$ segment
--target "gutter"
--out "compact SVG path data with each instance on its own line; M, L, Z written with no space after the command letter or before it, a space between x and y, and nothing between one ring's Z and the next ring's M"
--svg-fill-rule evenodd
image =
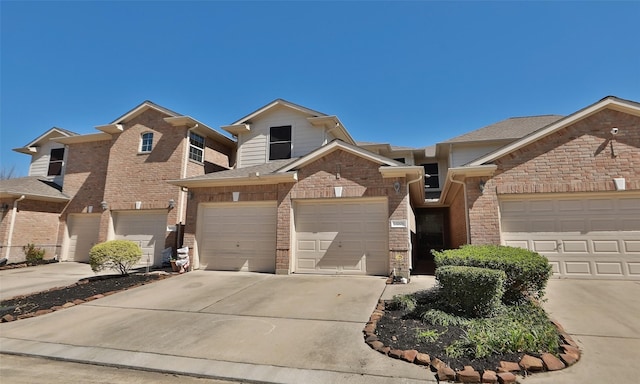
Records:
M25 199L26 197L25 195L21 195L19 198L14 201L11 215L12 215L10 220L9 231L7 242L6 259L9 260L10 252L12 244L12 238L14 229L18 203L19 202Z

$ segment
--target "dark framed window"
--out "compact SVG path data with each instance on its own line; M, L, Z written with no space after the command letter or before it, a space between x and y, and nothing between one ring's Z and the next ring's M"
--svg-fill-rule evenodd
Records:
M405 163L405 158L403 157L401 158L394 158L394 160L402 163Z
M189 154L189 158L195 161L202 163L204 160L204 155L205 139L201 136L192 132L190 134Z
M291 158L291 150L292 146L291 133L291 126L280 126L276 127L270 127L269 160L287 159Z
M50 155L49 165L47 175L50 176L57 176L62 174L62 170L65 150L64 148L56 148L51 150Z
M140 152L151 152L153 144L153 133L149 132L145 133L143 133L141 137L141 143Z
M429 163L427 164L423 164L424 169L426 175L429 175L429 177L425 179L425 189L435 189L440 188L439 179L439 174L438 163Z

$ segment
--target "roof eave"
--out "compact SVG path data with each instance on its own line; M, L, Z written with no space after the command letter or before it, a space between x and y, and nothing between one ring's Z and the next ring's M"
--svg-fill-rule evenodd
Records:
M297 172L292 172L281 173L262 175L251 175L243 177L238 177L218 179L195 179L191 180L187 179L172 180L166 181L170 184L188 188L219 187L230 186L260 185L286 183L294 183L298 181Z
M108 125L104 125L96 126L95 128L105 133L112 134L117 134L123 132L123 126L120 124L106 124Z
M24 193L7 191L0 191L0 198L19 198L23 196L27 199L33 200L53 202L61 202L59 203L68 202L71 198L61 196L59 197L44 195L28 193Z
M90 142L110 140L112 138L111 134L101 132L99 133L64 137L52 139L52 141L67 145L70 144L74 144Z
M163 118L166 122L174 126L184 126L191 125L190 130L208 137L212 137L218 139L224 144L231 147L236 145L235 141L224 135L203 123L189 116L176 116L172 117Z

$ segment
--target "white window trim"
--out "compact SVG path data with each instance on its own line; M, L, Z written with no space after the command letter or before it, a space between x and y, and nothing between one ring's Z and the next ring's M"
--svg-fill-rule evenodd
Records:
M154 132L147 131L140 134L140 140L139 153L143 154L147 154L152 152L153 148ZM148 134L152 135L151 136L151 141L150 146L152 147L148 150L143 150L144 144L144 136Z
M189 132L189 148L188 157L190 161L193 161L200 164L203 164L205 160L205 155L206 141L205 137L193 132ZM192 135L194 135L200 138L202 138L202 141L203 147L201 148L193 144L192 143L191 139ZM201 160L194 159L191 152L191 148L193 148L201 152Z

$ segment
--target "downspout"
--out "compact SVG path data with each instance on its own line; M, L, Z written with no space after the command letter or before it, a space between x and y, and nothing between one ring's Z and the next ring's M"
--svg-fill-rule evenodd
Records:
M407 194L408 198L407 211L407 218L411 217L410 216L409 214L411 209L411 201L409 188L410 184L417 182L423 179L423 175L419 175L417 179L407 181ZM408 253L409 261L409 269L412 270L412 253L411 230L410 225L407 225L407 233L409 248L409 255Z
M466 226L467 244L471 244L470 237L470 229L469 216L468 205L467 192L466 183L465 183L461 181L454 180L450 172L449 174L449 180L453 183L459 184L463 186L465 210L465 222Z
M15 200L13 205L12 214L10 221L8 237L7 242L7 247L6 254L5 256L7 260L9 259L12 242L12 239L16 216L18 203L19 202L25 199L26 197L25 195L21 195L18 199Z

